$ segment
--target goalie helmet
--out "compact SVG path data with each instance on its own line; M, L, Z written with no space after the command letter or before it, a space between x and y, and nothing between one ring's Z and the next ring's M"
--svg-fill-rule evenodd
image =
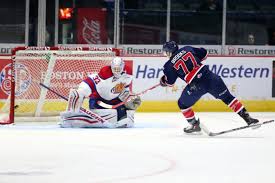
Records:
M124 69L124 65L125 65L123 60L121 60L123 59L119 57L115 57L112 61L111 63L111 67L112 73L113 73L115 77L120 77Z
M165 43L164 43L163 47L162 51L163 49L163 54L168 57L170 57L179 49L177 43L174 41L170 41Z

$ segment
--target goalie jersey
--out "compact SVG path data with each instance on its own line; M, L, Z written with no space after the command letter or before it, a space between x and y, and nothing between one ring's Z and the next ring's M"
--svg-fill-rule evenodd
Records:
M84 93L85 93L85 97L90 97L90 108L94 108L91 106L95 100L100 100L108 104L112 104L113 105L118 103L121 102L120 96L124 94L122 93L128 92L129 94L129 88L132 81L132 76L127 74L124 70L120 77L114 77L113 72L112 74L111 66L106 66L102 68L101 68L100 72L96 74L89 75L79 86L79 89L83 89Z

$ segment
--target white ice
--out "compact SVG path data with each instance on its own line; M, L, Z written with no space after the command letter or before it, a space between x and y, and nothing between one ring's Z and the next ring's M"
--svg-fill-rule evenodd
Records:
M219 183L275 183L275 123L267 124L256 130L247 129L210 138L206 135L194 136L183 134L182 128L188 124L179 113L136 113L136 127L131 129L63 129L54 124L36 123L18 124L11 126L0 126L0 183L102 183L115 182L130 183ZM212 131L220 131L245 125L245 122L234 113L197 113L203 123ZM263 120L275 119L275 113L252 113L253 116Z

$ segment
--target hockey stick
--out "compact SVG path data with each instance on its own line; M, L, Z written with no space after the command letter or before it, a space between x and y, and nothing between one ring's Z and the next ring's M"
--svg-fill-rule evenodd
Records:
M227 130L218 132L212 132L207 129L203 124L200 124L201 127L204 132L208 135L212 137L215 136L223 134L232 132L248 128L258 127L258 126L260 127L262 125L274 122L274 120L267 120L269 121L265 121L257 124L248 125L240 127Z
M81 107L80 110L90 116L94 118L102 123L105 123L105 121L108 126L109 122L97 114L91 111ZM44 83L39 83L40 85L53 93L63 99L67 101L68 101L68 98L67 98L55 91L49 87L43 84Z
M125 104L131 97L143 95L144 94L151 90L152 90L157 87L161 85L159 83L141 92L136 94L130 95L122 102L118 103L119 104L113 105L107 104L101 101L98 101L97 104L105 108L112 109L114 109L120 106Z

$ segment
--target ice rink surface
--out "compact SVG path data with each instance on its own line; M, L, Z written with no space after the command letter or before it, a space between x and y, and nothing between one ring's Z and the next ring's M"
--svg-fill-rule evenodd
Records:
M136 183L209 183L275 183L275 123L267 124L256 130L247 129L214 137L188 135L183 134L182 128L188 124L179 113L136 113L136 127L131 129L63 129L52 123L27 123L10 126L0 126L0 183L110 183L123 182ZM212 131L221 131L245 125L245 122L234 113L197 113L203 123ZM253 117L263 120L275 119L275 113L251 113Z

